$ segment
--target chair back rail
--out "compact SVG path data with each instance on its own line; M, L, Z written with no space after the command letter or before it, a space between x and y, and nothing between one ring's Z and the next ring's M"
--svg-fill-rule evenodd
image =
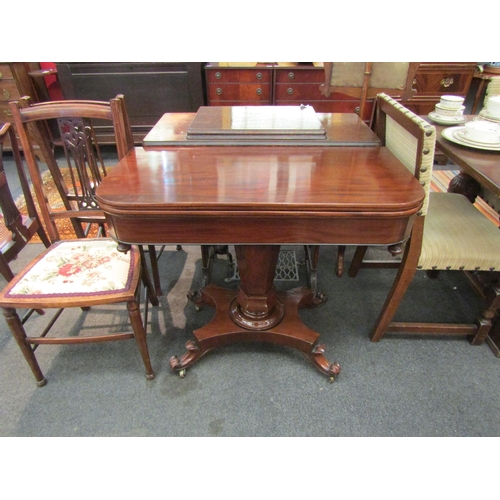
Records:
M47 248L50 244L49 240L40 221L25 172L14 129L10 123L5 123L0 126L0 207L3 217L2 221L9 233L0 245L0 271L6 280L10 281L14 276L9 264L12 260L16 258L36 233ZM24 217L13 198L4 167L3 158L3 145L7 137L10 142L19 181L26 208L28 214Z

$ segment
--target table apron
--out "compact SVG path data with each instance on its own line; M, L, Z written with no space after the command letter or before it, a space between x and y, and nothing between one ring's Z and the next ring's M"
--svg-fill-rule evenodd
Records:
M181 216L115 215L106 214L110 234L118 241L129 244L319 244L386 245L398 243L408 238L415 215L394 216L374 215L367 217L343 217L291 218L272 216L247 218L235 216L205 217L185 215Z

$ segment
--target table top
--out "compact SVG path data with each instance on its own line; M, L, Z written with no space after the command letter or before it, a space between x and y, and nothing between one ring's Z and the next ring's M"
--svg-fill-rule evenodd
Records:
M318 146L319 141L322 146L375 146L380 145L380 140L356 113L315 113L326 133L325 137L321 139L293 138L275 138L272 144L288 146L292 145L309 146ZM218 137L196 138L192 139L188 138L188 131L197 113L168 113L163 115L157 123L144 139L143 146L148 149L162 149L167 146L204 146L237 145L256 146L269 144L269 139L265 140L257 138L243 140L238 143L233 138L229 139ZM245 107L239 107L241 111Z
M498 196L500 196L500 151L481 150L457 144L443 137L442 131L450 126L433 123L428 117L423 117L428 121L434 125L436 129L436 144L438 149L448 157L462 169L482 185ZM471 120L475 116L468 115L466 120Z
M112 169L97 189L97 201L106 214L115 219L112 224L127 224L127 234L114 234L119 241L130 243L206 243L210 244L235 243L338 243L344 236L323 229L333 219L342 219L347 228L353 218L366 221L365 236L384 244L394 235L383 235L384 231L373 222L389 225L397 221L407 224L409 218L417 212L423 200L423 189L414 177L387 148L383 147L266 147L210 147L172 148L154 152L136 147ZM177 220L179 228L160 226ZM194 220L198 223L196 232L187 222ZM300 219L301 229L293 229ZM357 242L358 235L350 235Z

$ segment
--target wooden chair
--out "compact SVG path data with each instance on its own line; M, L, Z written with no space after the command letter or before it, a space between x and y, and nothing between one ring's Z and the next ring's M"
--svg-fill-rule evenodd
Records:
M373 112L364 113L368 108L369 102L374 100L379 93L385 93L397 100L404 102L410 99L413 93L413 82L420 63L386 62L324 62L324 82L320 87L320 91L326 96L333 92L338 92L359 100L359 108L357 112L360 117L368 121L371 127L373 118Z
M500 307L499 289L496 284L485 287L480 275L500 269L500 232L497 227L478 211L463 195L451 193L435 193L430 191L435 143L435 128L384 93L377 97L376 131L382 141L419 179L425 190L425 201L413 225L409 239L405 243L401 261L381 262L372 262L364 260L367 247L357 247L348 275L354 278L361 267L398 267L397 275L370 336L372 341L378 341L387 333L394 333L442 335L468 335L472 345L482 344L491 329L491 322ZM474 324L407 322L391 322L417 270L433 271L460 270L465 272L487 303L486 308Z
M44 230L36 210L25 172L24 167L13 128L10 123L0 125L0 205L2 222L5 227L0 244L0 272L6 280L10 281L14 278L14 274L10 267L9 263L15 259L36 234L45 246L49 248L50 242ZM3 143L9 138L19 180L26 208L27 215L22 215L13 198L4 168L3 157Z
M414 92L413 87L413 82L420 63L395 62L324 62L324 82L320 87L320 91L326 96L333 92L338 92L348 95L352 98L359 99L358 115L366 121L372 129L376 106L376 96L380 93L384 93L401 102L405 102L409 100ZM337 267L336 272L337 276L343 277L346 246L340 245L337 249ZM318 250L310 246L307 250L310 255L310 267L315 270L318 266L313 257L318 255ZM369 103L375 101L370 111ZM364 111L368 108L368 113Z
M140 248L134 246L126 253L118 251L115 241L109 238L86 238L56 242L30 263L10 281L0 294L0 306L12 333L32 371L40 387L47 383L35 356L35 349L41 344L78 344L119 340L136 339L146 371L146 379L154 379L154 372L151 365L146 337L147 306L143 321L139 305L141 288L140 283L142 265ZM132 330L118 333L99 333L91 336L83 335L47 336L64 309L78 307L85 311L95 305L126 303ZM17 309L57 309L45 328L37 335L28 335L23 324L18 315ZM149 293L146 297L155 305L159 304L156 295Z
M105 217L95 198L95 189L106 174L106 167L95 132L96 128L109 127L111 125L119 159L123 158L134 146L134 142L123 95L119 95L108 102L94 101L56 101L30 104L30 97L9 103L21 145L24 152L43 220L51 242L60 241L61 221L70 221L77 238L92 236L106 236ZM158 256L154 244L148 247L156 293L161 296L161 288L157 260ZM38 145L45 160L51 177L51 183L44 182L42 171L33 150L34 143ZM54 151L54 141L63 147L66 161L57 160ZM51 195L50 189L55 186L58 196ZM92 235L91 230L97 226L98 230Z

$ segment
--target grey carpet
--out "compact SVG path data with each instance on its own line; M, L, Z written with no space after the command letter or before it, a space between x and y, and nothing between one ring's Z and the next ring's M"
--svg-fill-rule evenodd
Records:
M39 389L4 321L0 320L0 436L498 436L500 432L499 409L500 359L495 358L488 346L471 346L465 338L422 338L388 337L377 343L369 343L368 336L395 273L391 270L362 270L357 278L337 278L334 272L335 248L322 247L320 263L320 289L328 294L329 300L322 308L301 311L303 321L321 334L320 341L327 346L327 359L341 363L342 373L332 385L299 351L265 344L237 344L209 353L189 369L184 380L170 370L169 357L185 353L185 342L193 337L191 332L208 321L213 313L209 308L198 311L186 300L186 291L201 284L200 253L199 247L186 247L180 252L169 246L160 261L163 290L160 307L150 309L148 341L156 378L148 382L134 341L76 346L40 346L36 352L48 382L45 387ZM471 321L481 304L460 273L443 273L431 283L424 273L418 273L398 314L399 319L411 317L437 320L451 317L457 321ZM122 308L109 307L82 315L79 311L65 311L56 328L77 332L81 328L92 328L100 322L117 329L127 318ZM213 281L223 285L227 263L221 258L214 264ZM17 269L40 250L40 245L29 245L28 250L13 266ZM300 283L280 282L277 287L293 287L304 283L304 272L301 268ZM46 319L33 317L32 326Z

